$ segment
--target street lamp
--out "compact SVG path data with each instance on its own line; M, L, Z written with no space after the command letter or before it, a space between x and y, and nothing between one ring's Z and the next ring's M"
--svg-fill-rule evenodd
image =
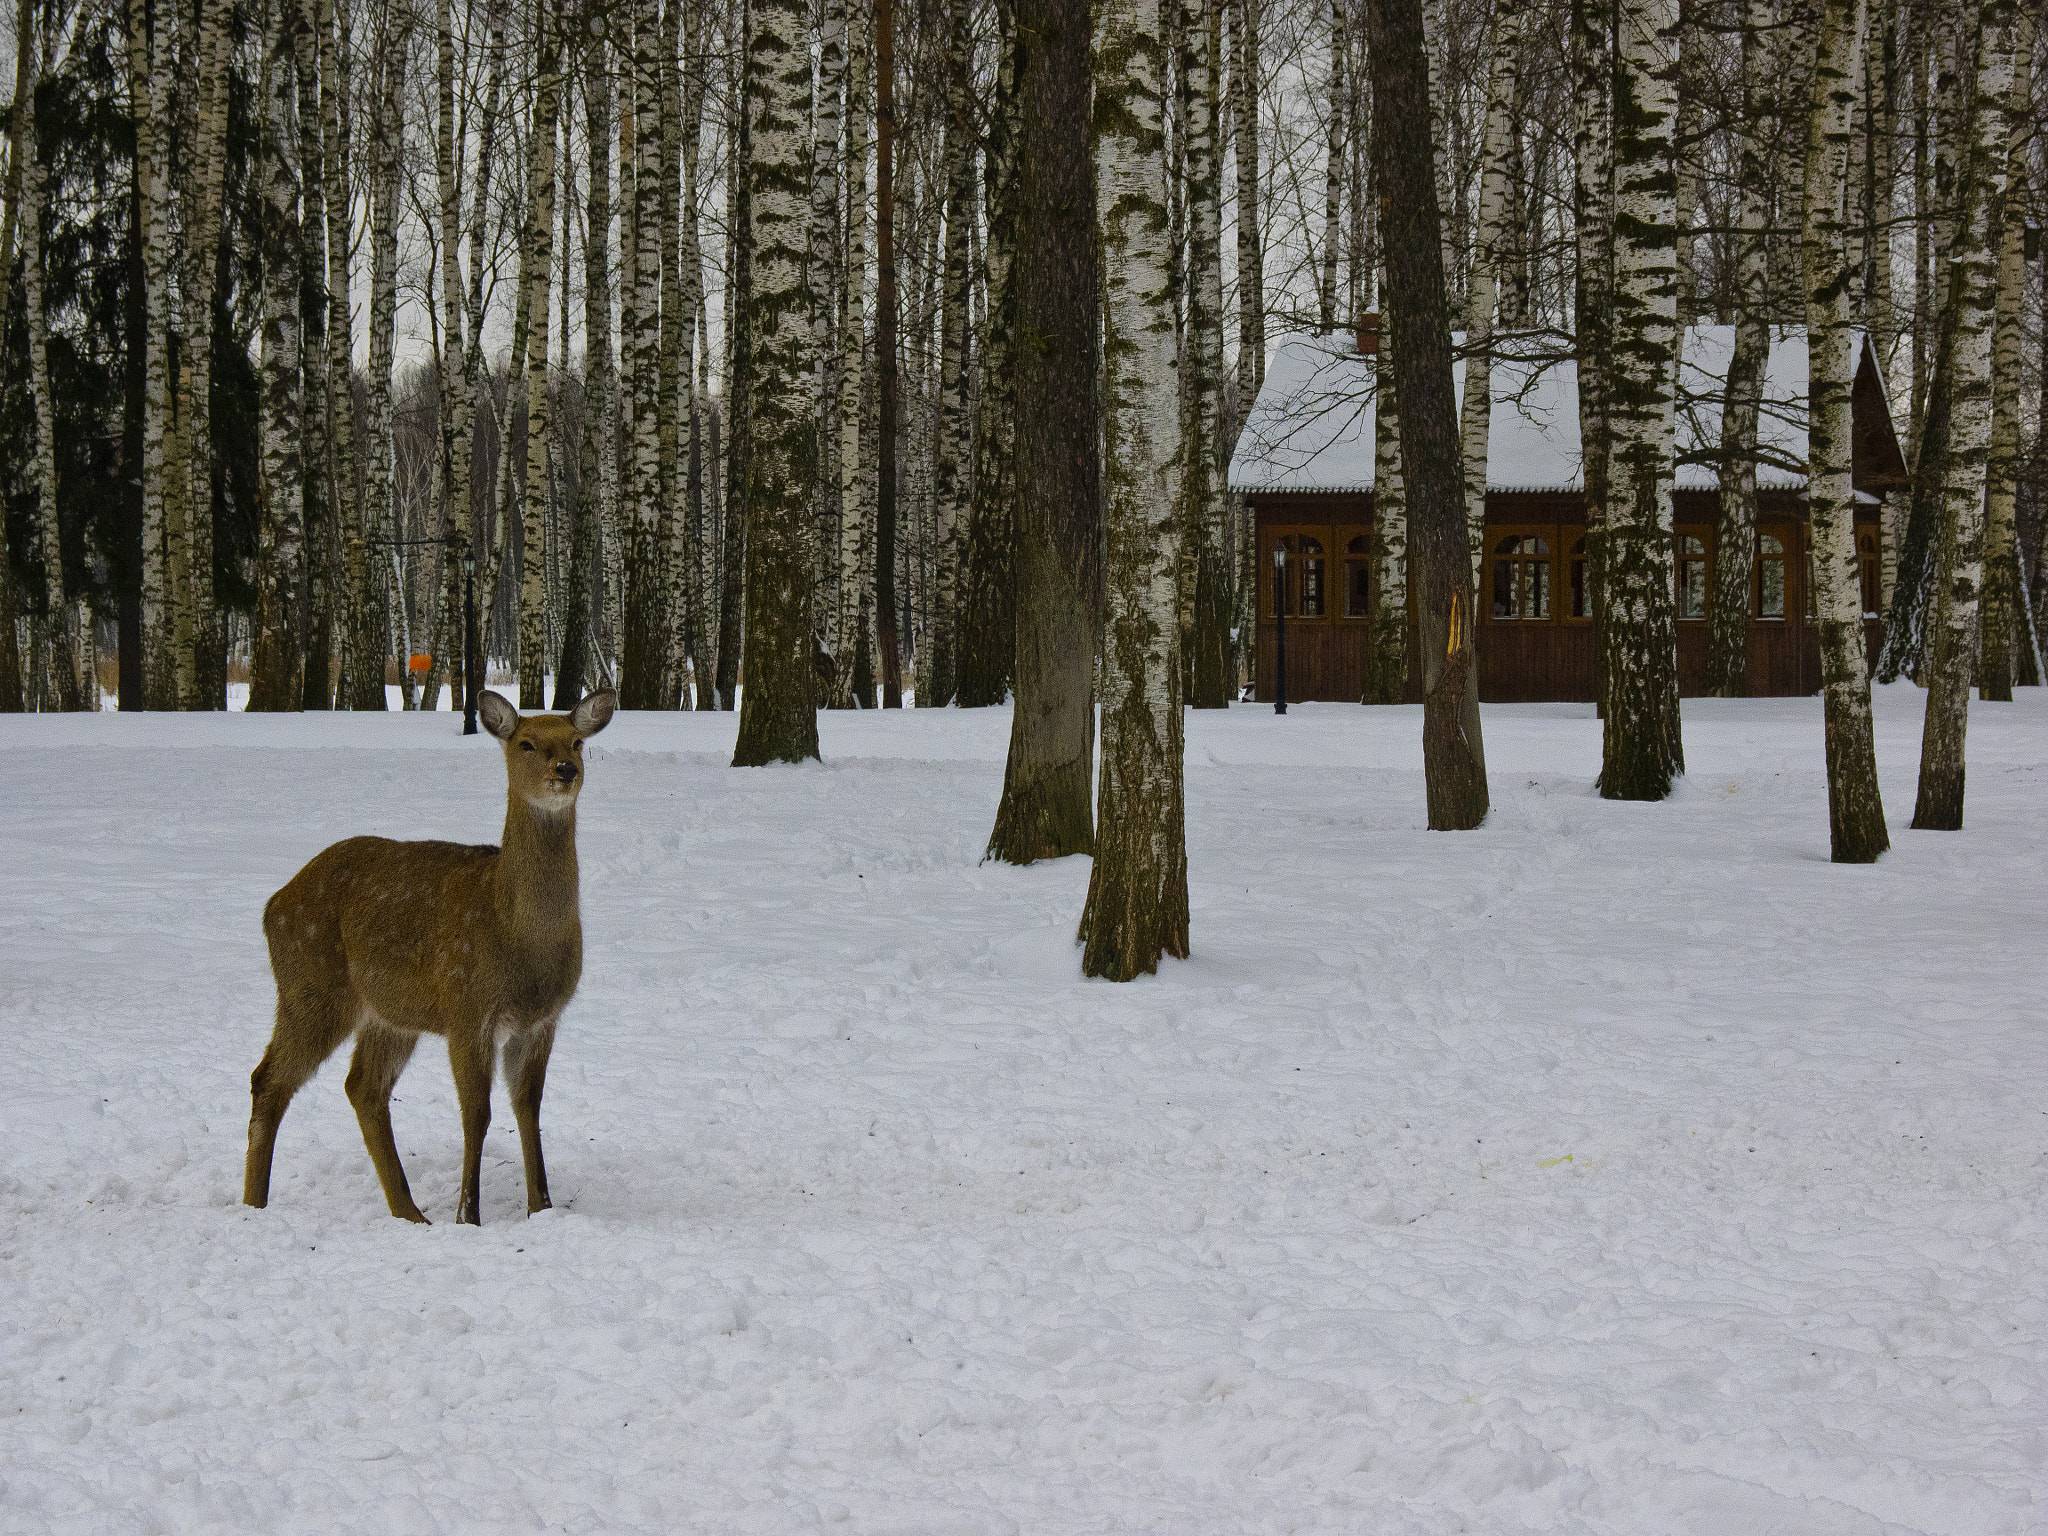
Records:
M1278 623L1276 654L1277 687L1276 692L1275 713L1283 716L1287 711L1285 629L1287 598L1285 569L1287 552L1284 542L1276 542L1273 550L1276 590L1276 612Z
M465 539L462 544L461 562L465 581L464 649L463 689L464 695L464 735L477 734L478 664L478 640L474 585L476 562L472 545Z

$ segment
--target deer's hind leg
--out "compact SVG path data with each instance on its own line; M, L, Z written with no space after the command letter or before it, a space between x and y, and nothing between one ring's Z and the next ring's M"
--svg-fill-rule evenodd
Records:
M352 1031L355 1019L344 999L327 992L304 988L280 989L273 1036L251 1079L252 1110L245 1168L244 1204L261 1209L267 1205L274 1146L279 1124L295 1093Z
M448 1038L451 1069L457 1092L464 1136L464 1156L456 1221L480 1226L481 1158L491 1116L490 1099L496 1052L495 1037L487 1021L474 1028L451 1028Z
M395 1145L389 1107L392 1090L415 1049L417 1037L370 1020L361 1029L346 1082L346 1092L356 1112L369 1154L393 1216L426 1225L427 1219L415 1204Z

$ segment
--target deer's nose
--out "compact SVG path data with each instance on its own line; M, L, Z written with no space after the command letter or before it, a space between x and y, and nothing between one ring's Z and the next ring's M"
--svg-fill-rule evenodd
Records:
M554 775L562 782L573 782L580 771L572 761L563 760L557 762L554 766Z

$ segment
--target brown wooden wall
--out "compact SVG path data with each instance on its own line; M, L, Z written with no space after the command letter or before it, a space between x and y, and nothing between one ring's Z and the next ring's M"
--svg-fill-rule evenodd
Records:
M1249 498L1256 515L1259 581L1255 698L1268 702L1276 697L1279 626L1274 617L1273 545L1283 537L1298 547L1304 534L1326 545L1324 614L1315 618L1290 617L1285 624L1288 699L1357 702L1363 693L1368 623L1347 615L1340 578L1349 541L1371 531L1372 501L1370 492L1265 495ZM1479 634L1481 695L1484 702L1592 701L1595 693L1591 624L1569 617L1569 548L1584 532L1583 505L1576 493L1493 493L1488 498L1489 551L1500 542L1494 535L1535 534L1550 544L1551 612L1546 620L1496 620L1484 600ZM1808 616L1804 500L1796 493L1762 492L1758 528L1785 544L1785 618L1752 618L1748 645L1748 692L1753 696L1795 696L1816 693L1821 682L1816 626ZM1703 618L1676 622L1680 694L1694 697L1703 691L1709 626ZM1674 527L1701 539L1710 562L1718 493L1681 490L1674 497ZM1408 701L1420 701L1418 642L1412 609L1408 626ZM1866 623L1867 652L1874 662L1883 625L1873 619ZM1858 530L1877 524L1878 508L1858 506ZM1290 607L1298 611L1305 600L1298 587L1291 589Z

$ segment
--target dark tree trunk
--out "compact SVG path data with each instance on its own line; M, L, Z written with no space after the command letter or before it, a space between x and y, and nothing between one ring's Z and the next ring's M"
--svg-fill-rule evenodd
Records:
M1489 804L1479 715L1473 577L1468 545L1450 344L1450 326L1433 167L1427 78L1420 0L1370 0L1369 15L1376 174L1382 191L1396 386L1401 405L1400 437L1421 641L1424 697L1424 766L1430 828L1438 830L1471 829L1484 820Z
M1016 698L1005 783L987 856L1016 864L1092 850L1092 684L1101 592L1101 518L1098 449L1098 284L1094 176L1090 147L1090 9L1085 0L1025 0L1019 7L1019 142L1016 244L1017 336L1026 339L1016 356L1017 593Z
M877 307L875 337L879 421L878 432L875 590L883 708L902 708L901 654L895 577L898 404L896 268L894 234L894 8L892 0L875 0L874 23L877 155L876 212L877 246Z

